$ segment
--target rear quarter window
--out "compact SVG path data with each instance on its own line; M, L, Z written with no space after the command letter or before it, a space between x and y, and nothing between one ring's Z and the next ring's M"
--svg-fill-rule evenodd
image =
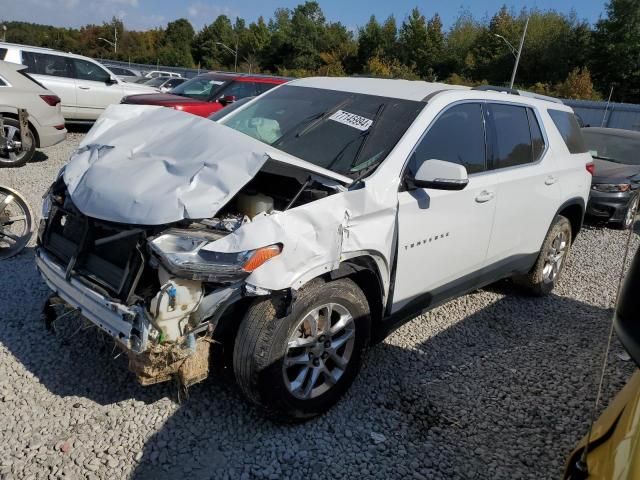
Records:
M7 52L7 49L5 48L0 48L0 60L4 60Z
M570 153L575 154L586 153L588 150L585 143L577 120L574 113L557 110L547 110L550 116L562 137Z

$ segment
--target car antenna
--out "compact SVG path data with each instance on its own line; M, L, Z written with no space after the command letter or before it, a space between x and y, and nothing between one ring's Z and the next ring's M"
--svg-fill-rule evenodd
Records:
M634 230L633 226L628 231L626 246L621 269L619 277L617 290L607 342L603 358L596 398L591 415L590 424L584 448L575 464L576 471L580 476L571 476L572 480L586 480L589 476L587 458L593 433L593 429L597 416L602 394L604 379L608 362L608 358L613 338L616 307L619 301L625 274L625 267L627 263L631 240Z

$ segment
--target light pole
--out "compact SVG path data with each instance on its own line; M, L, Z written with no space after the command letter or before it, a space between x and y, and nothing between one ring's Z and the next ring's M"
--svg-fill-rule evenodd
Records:
M519 48L516 50L514 46L504 37L498 34L493 35L503 40L507 45L511 51L515 58L515 62L510 82L509 88L513 88L518 67L528 27L529 17L527 18L524 29L520 42Z
M5 42L6 42L6 38L7 26L3 24L2 27L3 33L3 37L2 41Z
M238 51L238 42L236 42L236 48L235 50L229 47L223 43L221 42L214 42L218 45L222 46L233 54L235 59L234 64L234 71L237 72Z
M117 53L117 45L118 41L117 32L117 27L114 27L114 40L113 42L107 39L102 37L98 37L98 39L103 41L109 44L114 47L114 53Z

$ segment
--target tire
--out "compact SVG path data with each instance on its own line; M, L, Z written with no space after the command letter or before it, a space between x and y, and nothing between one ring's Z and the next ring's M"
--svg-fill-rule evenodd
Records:
M557 215L554 219L544 240L539 255L533 268L527 275L515 276L513 279L516 284L522 287L531 294L538 296L543 296L549 294L557 284L560 278L570 251L572 239L572 229L569 221L565 216Z
M0 149L0 167L18 167L22 166L32 159L35 152L36 144L35 139L31 130L27 130L27 141L29 142L29 146L27 150L17 153L6 150ZM10 118L3 118L5 135L9 140L20 140L20 128L19 123L17 120Z
M250 307L241 324L235 342L233 356L233 366L236 380L245 396L272 418L282 421L302 421L324 413L335 404L350 386L358 372L370 341L371 325L369 307L363 292L352 280L344 278L326 283L317 278L299 291L288 315L279 316L277 302L270 298L259 300ZM327 339L321 339L323 331L327 332L325 320L329 316L334 328ZM314 322L311 312L319 313L315 321L318 332L314 338L311 334L310 328ZM288 348L295 343L305 343L304 347Z
M625 210L623 220L619 222L615 222L613 225L617 228L624 230L628 230L633 226L636 216L638 212L638 208L640 201L640 195L635 195L630 201L628 206Z

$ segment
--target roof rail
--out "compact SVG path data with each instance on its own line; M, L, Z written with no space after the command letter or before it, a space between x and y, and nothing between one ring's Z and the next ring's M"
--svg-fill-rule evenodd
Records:
M526 91L522 91L506 87L493 86L487 85L482 85L477 87L473 87L472 90L483 91L492 91L504 93L526 97L560 104L564 104L564 102L560 99L544 95Z
M473 87L472 90L481 91L494 91L498 92L511 94L516 95L520 95L520 92L518 90L506 87L493 86L489 85L479 85L481 86Z

